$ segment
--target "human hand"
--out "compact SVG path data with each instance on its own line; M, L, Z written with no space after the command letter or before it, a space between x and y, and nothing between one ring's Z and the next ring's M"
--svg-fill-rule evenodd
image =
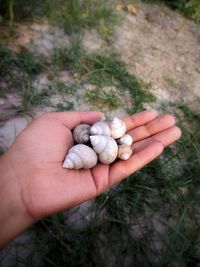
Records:
M9 177L8 181L3 180L4 188L9 188L6 195L14 205L21 211L21 218L19 221L21 227L15 235L37 220L43 217L74 206L98 195L110 187L141 168L160 155L165 147L179 138L181 134L180 129L175 126L175 118L170 115L166 115L158 116L157 111L146 111L124 118L128 131L132 136L134 140L132 157L126 161L118 161L110 165L99 163L93 168L88 170L75 170L65 169L61 166L68 150L73 144L73 139L71 131L75 126L81 123L91 124L101 119L101 113L95 112L76 112L48 113L35 120L18 136L13 144L3 156L0 162L4 162L4 168L9 165ZM23 217L27 221L26 225L22 223ZM8 182L10 186L6 186Z

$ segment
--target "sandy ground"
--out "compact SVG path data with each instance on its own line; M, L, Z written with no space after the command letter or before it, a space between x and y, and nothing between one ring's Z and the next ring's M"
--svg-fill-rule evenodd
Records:
M144 81L152 83L152 89L156 96L165 100L173 101L178 99L182 99L191 102L200 96L200 27L193 22L188 20L180 14L176 13L164 6L152 5L142 5L139 9L137 17L127 14L124 21L118 26L115 32L114 42L114 46L121 55L123 60L127 63L130 72L137 75Z

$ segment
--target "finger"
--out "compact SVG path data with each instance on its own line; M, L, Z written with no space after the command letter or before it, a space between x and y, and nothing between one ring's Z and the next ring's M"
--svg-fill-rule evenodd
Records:
M155 110L149 110L145 111L135 114L131 116L126 117L122 120L126 123L127 129L127 131L137 127L145 124L154 119L158 116L158 112Z
M92 124L95 122L100 120L102 116L102 114L103 113L94 111L92 112L56 112L48 113L47 116L51 116L51 118L54 118L61 121L65 126L71 129L72 129L79 124L85 123L86 124Z
M156 141L149 144L140 151L132 156L129 160L125 161L119 161L113 164L110 169L109 178L109 186L119 182L124 178L130 175L140 169L147 164L153 160L157 157L162 153L164 147L163 147L162 143Z
M175 123L175 117L167 114L168 115L162 115L158 117L144 125L138 127L130 131L129 132L129 133L133 138L134 141L136 141L144 139L155 134L173 126Z
M95 167L91 169L92 174L94 183L95 183L96 191L96 195L98 195L107 189L108 189L108 183L109 165L100 163L98 163Z
M136 153L141 150L146 146L151 143L155 141L162 143L164 147L165 147L171 144L180 138L181 134L181 130L178 127L174 126L170 128L163 131L148 138L147 138L144 140L137 142L132 145L133 151L133 153Z

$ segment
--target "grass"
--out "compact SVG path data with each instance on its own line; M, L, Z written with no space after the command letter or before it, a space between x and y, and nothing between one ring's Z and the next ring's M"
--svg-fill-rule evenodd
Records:
M89 0L85 1L72 0L70 1L60 1L60 3L54 2L56 8L51 8L50 12L49 17L50 22L54 25L62 27L66 33L76 32L80 32L80 29L87 27L94 27L98 29L101 35L105 39L109 37L113 30L113 25L116 21L116 16L112 9L110 8L108 4L102 3L103 2L98 0L94 1Z
M169 0L143 0L144 2L155 3L163 3L173 9L178 10L184 14L187 17L193 20L197 23L200 23L200 4L199 0L177 0L173 1Z
M10 74L10 72L14 69L20 69L20 70L25 72L30 75L34 75L39 74L42 70L43 68L41 63L41 59L34 55L26 49L24 48L21 50L19 54L15 53L8 49L2 46L0 46L0 70L1 76L5 76Z
M66 84L56 79L56 72L49 63L45 61L43 57L38 55L37 56L28 51L27 49L23 48L20 53L15 53L1 45L0 48L0 84L1 82L5 85L0 88L0 95L3 97L5 93L18 92L22 98L22 103L20 107L15 108L16 112L21 113L28 112L32 107L37 106L52 106L50 99L51 96L58 93L63 95L63 100L67 103L65 104L58 104L55 108L60 111L69 110L73 109L74 105L73 102L67 101L64 98L64 94L75 94L77 87L75 84ZM50 73L52 80L50 84L45 86L39 90L33 84L34 80L43 72Z
M18 112L24 112L29 111L31 107L38 106L50 106L49 98L52 94L51 89L50 87L47 87L38 92L38 89L32 86L31 83L31 82L28 83L23 85L22 88L22 93L21 93L23 101L22 100L22 104Z
M36 56L31 53L27 50L23 48L19 54L15 53L8 49L3 46L0 46L0 81L4 82L11 90L11 91L20 90L23 83L28 79L32 79L37 75L42 72L43 68L43 66L40 59ZM1 88L1 94L5 91Z
M20 107L16 108L16 112L27 112L32 106L41 105L47 105L48 101L48 97L52 94L51 88L45 88L40 93L32 84L37 75L44 71L46 67L43 62L43 58L39 58L39 56L36 56L24 48L22 49L20 53L15 53L8 49L0 45L0 82L3 82L6 86L0 90L1 96L2 96L6 93L18 92L22 98L22 103Z
M56 111L64 111L73 110L74 108L74 103L71 101L66 100L66 96L64 96L63 91L66 93L69 93L69 87L65 86L65 92L63 87L62 89L62 93L60 90L60 96L62 96L62 101L63 99L64 103L61 102L57 104L56 105L52 103L51 98L53 96L58 94L60 89L60 87L59 86L59 91L56 86L52 86L50 85L45 87L40 90L38 90L38 88L32 86L30 82L23 85L23 89L21 94L22 98L22 103L20 107L16 109L18 113L23 113L30 112L31 108L38 106L41 107L47 106L50 107L55 108ZM58 84L60 85L60 83L55 83Z
M84 96L86 101L87 102L91 105L90 106L98 110L105 110L103 111L110 110L116 110L120 105L120 101L119 97L113 89L109 90L109 88L101 88L99 89L95 87L94 89L88 90L86 92Z
M90 1L92 0L81 1L77 0L66 0L52 1L48 0L44 1L33 0L29 1L21 0L8 0L4 1L0 1L0 15L1 20L0 23L4 21L4 25L8 21L9 26L12 27L15 21L30 20L38 20L47 19L51 25L61 27L67 33L80 33L82 29L89 27L93 27L97 29L101 35L105 40L108 39L113 30L113 26L116 22L116 14L108 3L103 2L103 4L101 0Z
M164 80L167 84L168 85L171 87L172 87L176 88L178 85L175 79L169 76L164 76L163 78Z
M73 110L74 108L74 103L72 101L68 101L68 102L64 104L62 103L58 103L56 107L57 112L58 111L63 111L61 112L66 111Z
M110 103L112 108L117 107L117 96L113 92L109 93L102 91L102 88L106 86L117 86L119 92L128 91L133 102L132 107L126 110L131 113L138 111L142 107L142 103L154 101L153 95L148 91L148 86L137 79L137 78L127 72L125 65L116 54L107 55L93 54L88 55L85 51L81 49L79 40L72 43L71 47L57 51L54 55L52 60L53 64L62 69L66 69L76 73L83 82L92 84L97 87L96 94L93 91L86 94L86 98L91 102L91 100L97 103L101 102L106 103Z
M4 23L8 21L9 26L12 27L15 21L24 20L47 18L51 24L64 28L66 32L70 33L79 31L86 27L96 27L103 36L108 37L113 30L113 25L116 21L116 16L110 4L112 1L105 2L98 0L93 1L89 0L82 1L76 0L64 0L54 1L47 0L43 1L33 0L29 1L21 0L5 0L7 1L0 0L0 23ZM177 0L173 1L169 0L140 0L146 2L153 3L157 2L166 4L171 8L180 10L187 17L192 19L198 23L200 22L200 4L199 0ZM124 0L122 3L131 3ZM139 1L133 0L134 3Z
M0 95L3 97L5 93L10 93L17 92L22 98L22 103L20 107L14 108L16 112L27 112L32 106L41 105L47 105L48 101L48 97L52 94L51 88L44 88L43 92L38 92L37 88L35 88L32 84L37 75L41 74L45 70L46 66L44 65L43 58L38 56L34 55L25 48L21 49L21 53L15 53L1 45L0 48L0 83L4 83L4 87L0 87Z

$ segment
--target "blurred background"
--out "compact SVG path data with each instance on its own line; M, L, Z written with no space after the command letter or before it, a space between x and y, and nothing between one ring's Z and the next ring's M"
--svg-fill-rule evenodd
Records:
M3 154L13 141L16 135L35 117L47 111L90 110L101 110L107 120L116 116L120 117L149 108L156 108L160 113L167 112L176 116L183 133L181 140L167 149L163 155L146 167L93 200L40 221L30 229L16 239L0 253L0 266L32 266L36 267L49 266L59 267L68 266L88 267L181 266L200 266L200 88L200 0L125 1L109 0L47 0L43 1L33 0L0 0L0 153Z

